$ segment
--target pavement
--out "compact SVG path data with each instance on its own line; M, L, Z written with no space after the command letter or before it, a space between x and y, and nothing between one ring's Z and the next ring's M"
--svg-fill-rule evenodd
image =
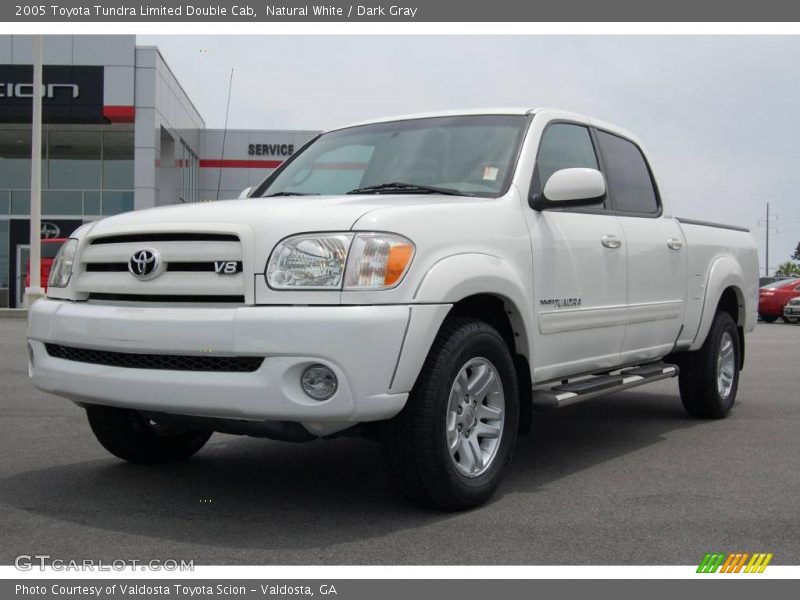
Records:
M737 404L727 420L693 421L683 411L674 379L537 416L531 435L520 440L512 469L494 499L484 507L454 515L418 509L398 497L376 443L353 439L294 444L216 434L199 454L185 463L156 467L129 465L107 454L94 439L80 407L34 389L27 377L23 319L1 319L0 332L0 564L10 564L18 554L47 554L60 559L184 559L200 564L612 564L698 564L707 551L774 552L773 564L800 564L800 326L761 323L749 337Z

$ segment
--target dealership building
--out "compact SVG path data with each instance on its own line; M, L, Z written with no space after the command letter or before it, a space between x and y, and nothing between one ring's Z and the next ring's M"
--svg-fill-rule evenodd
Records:
M314 131L206 129L205 122L156 47L135 45L135 36L64 36L45 36L43 66L42 201L42 238L68 237L82 223L122 212L164 205L234 198L244 189L260 181L314 135ZM28 261L29 239L33 38L29 36L0 36L0 308L21 306Z

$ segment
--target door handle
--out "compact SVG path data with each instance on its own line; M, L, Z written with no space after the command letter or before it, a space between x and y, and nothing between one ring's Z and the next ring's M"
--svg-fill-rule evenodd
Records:
M606 234L600 238L602 245L607 248L615 249L619 248L622 244L622 240L618 237L610 234Z
M682 247L683 243L680 239L676 238L671 238L667 239L666 243L669 248L673 250L680 250Z

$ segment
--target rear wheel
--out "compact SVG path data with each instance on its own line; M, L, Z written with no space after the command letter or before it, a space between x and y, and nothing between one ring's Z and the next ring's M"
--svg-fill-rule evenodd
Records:
M767 323L772 323L776 321L777 320L777 316L771 315L759 315L762 321L766 322Z
M93 432L104 448L117 457L134 463L156 464L183 460L193 455L203 447L210 437L212 432L179 428L160 424L144 416L137 411L129 409L93 405L86 408L89 422Z
M517 438L519 418L519 394L513 358L500 334L488 324L475 319L459 318L446 322L433 345L404 410L387 424L385 443L390 464L405 495L416 503L445 510L465 509L485 503L497 488L512 457Z
M737 327L730 315L726 312L720 311L716 315L703 346L698 351L686 353L681 359L680 364L679 386L681 398L686 411L692 416L699 418L724 418L728 414L734 403L738 388L740 357L740 345Z

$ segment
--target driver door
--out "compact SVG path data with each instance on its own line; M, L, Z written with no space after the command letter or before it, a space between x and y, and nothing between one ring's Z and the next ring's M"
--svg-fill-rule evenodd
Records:
M526 217L531 234L535 315L538 331L534 351L533 375L537 382L580 373L610 369L619 364L626 327L627 281L627 250L620 221L605 205L584 207L527 209ZM543 130L534 169L531 194L540 194L550 175L561 169L579 167L601 169L592 132L586 124L567 122L554 122Z

